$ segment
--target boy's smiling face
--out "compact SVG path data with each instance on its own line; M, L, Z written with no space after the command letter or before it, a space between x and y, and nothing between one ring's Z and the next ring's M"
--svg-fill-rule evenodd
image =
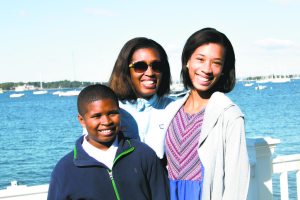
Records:
M79 121L83 127L85 127L88 133L87 140L94 146L100 149L105 150L109 148L109 147L116 137L119 131L120 117L118 104L112 99L108 98L99 100L86 104L85 108L85 112L84 116L78 115Z

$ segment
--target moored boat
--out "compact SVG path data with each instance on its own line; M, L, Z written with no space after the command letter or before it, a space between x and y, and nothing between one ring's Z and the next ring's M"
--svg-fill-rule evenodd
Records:
M12 95L11 93L9 97L12 98L16 98L21 97L25 95L24 93L13 93Z
M267 88L267 86L263 85L259 85L255 87L255 90L262 90Z
M39 91L34 91L33 94L37 95L46 94L49 92L45 90L37 90Z
M62 96L75 96L79 95L80 91L81 90L69 90L71 91L61 92L57 95Z

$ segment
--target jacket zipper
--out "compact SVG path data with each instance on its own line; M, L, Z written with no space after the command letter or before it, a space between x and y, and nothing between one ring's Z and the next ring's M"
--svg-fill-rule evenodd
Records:
M112 174L112 170L107 170L109 174L112 184L114 190L117 200L121 200L120 199L119 193L117 188Z
M117 200L120 200L120 198L118 190L113 176L112 171L113 170L107 169L109 176L111 180L112 184ZM132 147L131 148L123 152L115 158L113 162L113 166L115 165L116 161L120 159L123 156L131 152L136 148ZM130 146L130 143L131 142L127 141L129 144Z

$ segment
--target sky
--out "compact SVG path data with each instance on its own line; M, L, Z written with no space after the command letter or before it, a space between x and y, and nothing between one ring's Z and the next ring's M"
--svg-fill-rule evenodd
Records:
M207 27L213 27L227 35L233 45L236 56L236 73L239 78L251 76L261 76L273 74L300 74L300 0L253 0L248 2L235 0L222 1L218 0L186 0L182 1L169 0L55 0L0 0L0 83L7 82L20 82L40 81L47 82L63 80L72 80L98 82L104 82L108 81L116 59L123 45L129 40L135 37L149 37L162 45L168 54L173 81L180 80L181 54L184 45L189 36L198 30Z

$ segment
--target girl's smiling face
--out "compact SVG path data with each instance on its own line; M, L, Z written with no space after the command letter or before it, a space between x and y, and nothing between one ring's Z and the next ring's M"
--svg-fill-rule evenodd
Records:
M200 46L194 51L189 60L187 64L188 69L190 78L194 88L199 92L203 92L207 91L212 88L219 79L222 73L223 66L224 60L224 50L223 46L218 44L213 43L209 43Z

